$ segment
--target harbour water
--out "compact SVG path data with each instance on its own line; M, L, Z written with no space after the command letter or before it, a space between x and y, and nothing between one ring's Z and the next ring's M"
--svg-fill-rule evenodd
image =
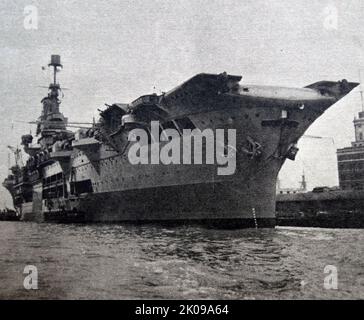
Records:
M0 222L0 298L7 299L215 299L364 299L364 232L360 229L277 228L273 229L214 230L194 226L166 227L154 225L141 226L123 225L102 225L98 224L82 225L43 224L14 222ZM24 277L23 271L26 265L35 265L38 271L38 290L26 290L23 285ZM325 289L325 277L331 275L323 270L329 265L337 269L337 289Z

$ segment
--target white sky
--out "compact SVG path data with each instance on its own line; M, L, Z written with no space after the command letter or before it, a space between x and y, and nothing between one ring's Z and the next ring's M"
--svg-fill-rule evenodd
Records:
M167 91L197 73L204 72L219 73L225 71L243 76L243 81L247 83L301 87L320 80L339 80L346 78L351 81L358 81L359 69L364 69L364 34L362 30L364 2L360 0L335 1L331 0L277 0L271 1L249 0L225 0L141 1L137 0L57 1L0 1L0 123L2 131L0 138L0 181L7 175L7 145L17 145L22 134L29 132L30 126L15 122L13 130L10 122L15 119L34 120L41 111L40 99L46 94L46 89L37 86L47 86L51 79L49 71L42 71L41 67L47 64L51 54L60 54L65 68L59 75L62 86L69 88L61 106L63 113L73 121L91 121L97 109L106 102L129 102L140 95L152 92L154 86L159 91ZM304 168L310 188L319 185L337 185L336 148L348 145L353 138L353 117L361 109L359 90L357 90L330 109L312 125L307 134L330 137L334 139L301 139L299 156L295 162L288 161L280 174L283 187L296 187ZM34 5L38 10L38 30L28 30L24 28L24 8L28 5ZM0 207L4 201L10 206L9 198L4 188L0 190ZM337 24L333 18L337 11Z

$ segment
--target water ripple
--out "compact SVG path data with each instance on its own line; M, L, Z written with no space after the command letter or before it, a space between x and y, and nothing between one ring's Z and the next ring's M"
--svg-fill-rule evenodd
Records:
M269 299L364 298L363 251L364 235L361 230L344 230L297 228L283 228L260 230L216 230L187 226L168 228L159 226L101 225L67 225L0 222L0 298L39 299L179 299ZM26 264L37 265L39 276L39 290L30 292L23 288L23 271ZM324 268L327 264L338 267L339 290L326 290L323 285L325 276Z

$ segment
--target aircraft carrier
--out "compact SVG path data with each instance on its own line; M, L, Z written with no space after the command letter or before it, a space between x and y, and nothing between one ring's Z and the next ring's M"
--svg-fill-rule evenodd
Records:
M16 211L23 221L89 222L174 223L199 223L223 227L275 227L276 180L279 171L286 159L294 160L297 150L297 142L307 129L324 111L350 92L357 84L344 80L336 82L320 81L303 88L289 88L240 84L242 76L223 74L198 74L167 93L144 95L129 103L113 103L100 112L100 119L88 125L69 122L60 110L61 87L56 78L57 73L62 67L59 55L52 55L50 65L54 71L54 80L49 86L48 95L42 99L42 113L36 122L37 126L36 138L29 134L22 137L22 145L29 158L23 167L18 160L3 183L11 193ZM182 139L185 129L198 130L236 129L236 146L224 149L224 153L234 152L237 167L233 175L218 175L219 164L194 164L132 164L127 154L134 144L128 138L131 130L138 128L150 132L151 121L159 121L161 130L175 129ZM156 148L162 148L169 142L161 140ZM150 137L148 144L155 147L155 140ZM17 148L14 152L17 160L21 152ZM85 125L74 132L69 128ZM201 148L204 157L207 148Z

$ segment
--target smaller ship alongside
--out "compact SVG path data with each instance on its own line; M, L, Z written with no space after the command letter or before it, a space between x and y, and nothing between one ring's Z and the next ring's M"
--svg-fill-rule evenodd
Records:
M4 208L6 209L0 210L0 221L18 221L20 220L20 216L18 215L16 211L8 208Z
M324 186L314 188L311 192L278 192L276 204L277 220L278 225L285 226L317 227L338 228L364 228L364 107L363 111L359 112L359 116L354 119L355 136L355 140L350 147L342 148L337 150L337 156L339 176L339 187L335 187L331 188Z

